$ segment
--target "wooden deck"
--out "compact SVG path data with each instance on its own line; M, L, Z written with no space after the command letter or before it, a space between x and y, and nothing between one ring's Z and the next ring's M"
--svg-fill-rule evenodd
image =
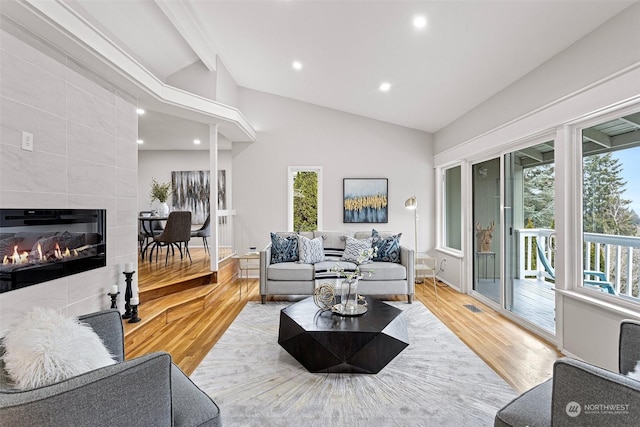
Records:
M552 283L543 280L529 279L523 280L514 280L512 312L526 320L554 334L556 329L555 322L555 295ZM497 277L495 281L488 279L481 279L476 286L476 290L488 298L499 304L500 302L500 281Z

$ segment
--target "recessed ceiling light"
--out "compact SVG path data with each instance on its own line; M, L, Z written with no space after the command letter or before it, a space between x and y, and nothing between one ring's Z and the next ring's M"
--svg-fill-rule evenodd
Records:
M418 29L422 29L422 28L426 27L427 21L425 17L421 15L419 15L414 17L413 22L414 27Z
M297 61L295 61L292 63L292 67L296 70L301 70L303 66L301 62Z
M391 87L391 84L387 82L383 82L380 86L379 89L380 91L385 92L389 91Z
M138 144L142 144L145 142L141 139L138 139L137 142Z
M198 139L194 139L193 142L193 143L197 145L201 143L202 142Z
M143 115L145 112L145 110L141 108L137 108L136 111L138 115Z

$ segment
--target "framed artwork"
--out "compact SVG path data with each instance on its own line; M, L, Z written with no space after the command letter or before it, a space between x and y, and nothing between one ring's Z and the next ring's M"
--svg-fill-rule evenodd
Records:
M218 190L217 194L218 198L218 210L227 210L226 185L226 170L218 170Z
M174 210L185 211L192 211L192 225L204 224L206 218L210 211L209 203L210 189L210 172L207 170L203 171L172 171L172 205Z
M343 178L343 223L388 223L388 179L384 178Z

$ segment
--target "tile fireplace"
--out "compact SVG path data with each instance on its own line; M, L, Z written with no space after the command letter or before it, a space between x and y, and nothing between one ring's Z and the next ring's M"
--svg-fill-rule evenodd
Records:
M106 266L106 211L99 209L0 209L0 293L6 292L97 268Z

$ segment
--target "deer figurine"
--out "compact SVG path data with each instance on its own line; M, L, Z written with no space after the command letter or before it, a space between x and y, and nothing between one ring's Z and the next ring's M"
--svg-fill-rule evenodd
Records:
M492 221L489 227L485 229L482 228L479 221L476 224L476 236L478 239L478 244L479 252L483 253L487 252L491 252L492 235L494 228L494 222Z

